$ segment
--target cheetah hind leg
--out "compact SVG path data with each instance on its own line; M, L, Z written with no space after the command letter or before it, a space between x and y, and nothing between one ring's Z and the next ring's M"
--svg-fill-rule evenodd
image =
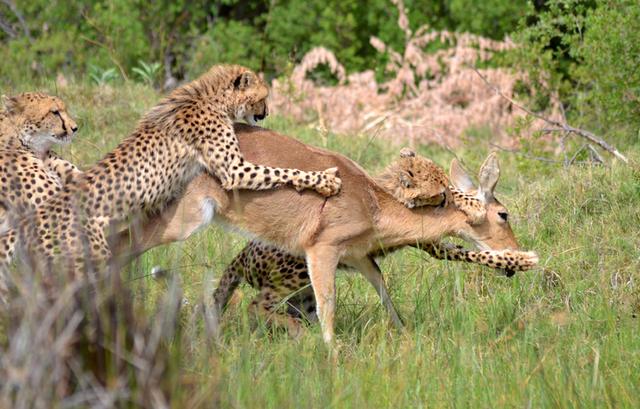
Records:
M311 284L299 290L287 300L287 314L296 319L303 319L310 323L314 323L318 322L318 318L316 314L316 307L315 298Z
M280 308L282 300L272 289L267 288L263 288L257 296L252 301L248 309L255 317L260 318L271 328L282 328L286 329L289 335L295 339L299 338L304 332L304 327L301 320L295 318L291 315L282 312Z

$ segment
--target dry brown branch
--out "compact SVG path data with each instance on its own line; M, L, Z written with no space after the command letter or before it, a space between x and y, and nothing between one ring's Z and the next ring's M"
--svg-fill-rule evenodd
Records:
M517 108L536 118L541 120L556 128L545 129L549 132L559 132L572 133L582 137L591 142L596 144L613 155L628 165L628 159L623 155L614 147L601 138L590 132L579 128L573 127L566 123L566 120L560 121L554 120L529 109L503 93L500 88L493 84L481 73L476 68L472 68L475 73L482 79L484 83L498 95L503 98Z

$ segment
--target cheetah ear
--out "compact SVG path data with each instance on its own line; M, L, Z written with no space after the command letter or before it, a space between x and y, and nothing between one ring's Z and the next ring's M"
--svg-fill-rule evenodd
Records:
M248 88L253 85L254 85L255 81L255 75L251 72L245 71L235 78L233 84L235 90L244 90Z
M410 188L414 187L414 185L413 181L406 172L404 172L404 171L400 173L399 178L400 184L405 188Z
M21 112L22 108L22 107L17 97L8 96L6 95L2 95L1 100L2 98L2 103L6 111L11 114L15 114Z
M400 157L402 158L411 157L415 157L416 155L415 151L409 148L405 147L406 148L402 148L400 152Z
M500 175L500 168L496 152L492 152L486 159L482 165L479 172L480 192L486 200L493 198L493 194Z
M454 158L451 163L450 168L450 180L453 186L465 192L475 189L475 186L471 178L467 173L462 167L458 161L458 160Z

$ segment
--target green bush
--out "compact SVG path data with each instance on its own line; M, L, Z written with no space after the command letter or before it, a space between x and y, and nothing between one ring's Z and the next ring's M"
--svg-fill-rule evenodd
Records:
M0 2L0 16L12 33L0 29L0 45L8 54L8 63L0 66L0 75L11 80L53 77L60 71L69 76L87 77L88 67L93 66L106 70L114 67L122 78L141 79L133 70L142 61L151 64L160 63L178 78L197 75L216 62L235 62L265 72L269 77L282 74L289 63L298 61L311 48L322 45L332 50L349 72L383 67L385 60L369 43L370 36L375 35L394 48L402 49L405 34L397 26L398 12L390 0L373 0L365 3L355 0L282 0L271 2L252 0L222 0L215 2L203 0L161 0L150 2L135 0L93 0L64 2L63 8L58 0L15 0L16 7L26 23L33 41L26 40L17 16L4 2ZM427 23L435 29L466 30L494 38L501 38L516 27L516 21L525 11L523 5L504 0L492 0L485 4L470 0L405 0L405 4L413 30Z
M586 103L584 109L594 117L599 125L605 129L612 125L616 127L629 127L636 137L640 128L640 3L633 0L601 1L599 7L588 14L585 23L586 28L582 44L577 53L582 63L576 67L576 77L582 86L578 101Z
M193 78L199 76L215 63L240 63L252 69L261 70L266 45L263 37L255 27L245 23L231 20L232 21L221 21L196 41L190 63L187 70L189 77Z
M587 124L590 129L606 135L623 135L622 140L635 141L640 125L640 17L640 3L632 0L613 1L609 0L586 1L582 0L548 0L543 10L530 9L523 28L516 34L516 40L523 46L514 52L518 66L526 70L542 91L539 95L550 96L550 90L559 90L560 97L567 107L572 121ZM546 108L539 104L535 104L536 109Z

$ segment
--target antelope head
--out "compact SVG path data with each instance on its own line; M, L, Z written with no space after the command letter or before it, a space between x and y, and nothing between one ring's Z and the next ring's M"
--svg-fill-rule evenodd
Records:
M500 169L495 151L489 155L481 166L478 176L479 186L475 185L470 177L464 170L455 158L452 162L450 169L450 181L456 189L472 196L486 208L486 216L476 220L467 222L456 234L460 237L473 243L482 250L502 250L506 249L517 250L519 245L509 223L509 213L505 206L498 201L494 195L495 188L499 179Z

